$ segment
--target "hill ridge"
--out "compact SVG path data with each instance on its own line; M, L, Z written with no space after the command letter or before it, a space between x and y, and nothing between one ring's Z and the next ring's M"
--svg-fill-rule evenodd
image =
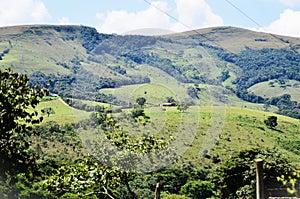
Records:
M150 84L159 85L162 80L150 71L156 68L157 73L163 76L167 74L174 79L171 84L181 84L186 93L174 91L175 95L180 95L179 99L185 99L196 104L213 100L217 103L240 104L247 102L269 103L269 105L277 106L278 110L285 114L287 108L291 114L300 116L300 112L297 103L293 102L289 96L279 97L275 95L270 97L257 96L248 89L255 84L274 79L283 82L290 80L300 81L299 71L300 49L300 38L281 36L277 38L268 33L255 32L251 30L229 26L213 27L175 34L159 36L122 35L98 33L95 28L75 25L25 25L27 26L0 27L0 67L5 68L10 67L17 71L30 74L33 82L43 85L48 81L53 81L49 88L53 93L58 93L63 97L68 96L103 102L110 100L119 105L125 104L115 88L120 86ZM115 93L98 92L108 88L113 89ZM175 87L164 84L171 91ZM165 102L162 96L157 99ZM284 106L278 105L284 100ZM209 92L211 88L215 92Z

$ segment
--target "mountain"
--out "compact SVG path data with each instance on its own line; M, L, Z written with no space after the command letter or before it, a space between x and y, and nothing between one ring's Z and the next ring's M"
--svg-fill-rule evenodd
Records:
M300 38L290 37L261 32L253 31L246 29L234 27L212 27L214 28L209 28L194 30L186 32L176 34L172 35L176 37L180 36L193 36L198 35L200 39L202 36L202 41L208 44L222 48L230 51L234 53L239 53L247 47L258 50L258 49L271 48L279 49L282 48L291 48L296 49L299 54L300 42Z
M169 30L163 29L146 28L142 28L144 29L139 29L135 30L122 33L121 35L136 35L153 36L157 36L171 34L176 33L174 32Z
M34 132L30 137L25 136L30 142L28 157L37 158L36 165L38 171L25 169L28 175L21 173L0 175L0 198L11 198L10 194L18 198L105 198L124 198L131 192L133 198L153 198L155 182L161 183L161 192L165 194L180 194L190 196L185 190L191 189L209 191L208 197L215 195L221 198L253 198L255 193L255 169L253 159L264 158L264 176L267 195L278 196L271 191L283 186L278 181L278 176L287 176L290 169L299 168L300 144L300 97L298 93L300 86L300 39L258 32L232 27L217 27L157 36L103 34L90 27L82 26L63 26L37 25L0 28L0 68L11 68L21 73L27 73L30 78L29 86L37 85L49 89L50 95L42 98L36 110L44 119L41 124L33 126ZM18 145L11 145L14 151L23 146L23 136L15 136ZM3 159L7 166L12 164ZM284 189L280 195L287 195ZM17 182L15 186L11 186L13 181Z
M181 102L188 101L194 104L205 105L214 105L245 106L262 110L272 110L291 117L300 118L298 90L300 78L300 38L296 38L264 33L233 27L215 27L159 36L126 35L106 34L98 33L94 28L83 26L64 26L37 25L33 26L20 26L0 28L0 64L2 68L10 68L30 75L32 84L38 84L61 96L109 103L125 106L135 103L134 98L152 90L161 90L163 86L163 92L152 92L150 102L156 104L165 102L167 97L172 97Z

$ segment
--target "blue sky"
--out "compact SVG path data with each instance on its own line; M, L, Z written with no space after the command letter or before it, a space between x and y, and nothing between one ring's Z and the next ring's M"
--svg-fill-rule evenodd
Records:
M100 32L109 33L116 33L120 34L126 32L144 28L153 28L164 29L178 32L190 29L195 29L221 25L241 27L255 30L300 37L300 0L199 0L84 0L1 0L0 15L0 26L4 26L28 24L69 24L86 25L94 27Z

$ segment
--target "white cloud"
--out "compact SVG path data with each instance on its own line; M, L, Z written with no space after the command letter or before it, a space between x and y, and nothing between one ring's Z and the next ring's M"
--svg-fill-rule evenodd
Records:
M294 11L290 9L286 9L282 14L281 12L279 19L278 19L270 24L269 26L260 29L263 31L270 32L277 34L292 36L296 37L300 37L300 28L299 23L300 15L300 11Z
M100 20L105 20L105 15L102 13L96 13L96 18Z
M288 6L300 6L300 0L280 0L281 3Z
M174 24L172 29L175 31L182 31L186 30L190 28L194 29L212 26L218 26L223 24L223 21L221 17L213 13L209 5L203 0L176 0L177 9L179 22L175 24Z
M59 26L60 25L66 25L70 24L70 19L67 17L62 17L58 19Z
M176 10L178 17L179 22L171 22L171 17L162 12L169 13L169 8L167 2L159 1L152 2L150 7L144 10L137 12L129 12L122 10L116 11L112 11L104 15L101 13L96 14L97 18L101 19L103 22L98 29L99 32L112 33L122 33L134 30L148 28L166 29L174 31L183 31L189 29L219 25L223 24L222 18L214 14L211 10L208 4L203 0L176 0Z
M28 23L37 23L42 21L46 18L50 16L49 15L48 11L45 6L41 1L37 0L3 0L5 1L1 1L0 10L0 26L16 25Z
M161 27L168 28L169 24L170 24L169 17L154 7L158 7L165 12L167 9L167 3L158 1L156 2L152 2L152 6L145 10L134 13L131 13L123 10L117 11L112 11L108 13L105 17L103 24L99 28L99 32L116 33L121 33L131 31L136 29L149 28L157 28ZM104 16L99 13L96 15L99 17Z

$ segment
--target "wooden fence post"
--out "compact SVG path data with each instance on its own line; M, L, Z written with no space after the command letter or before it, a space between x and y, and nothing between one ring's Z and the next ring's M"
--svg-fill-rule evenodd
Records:
M155 195L155 199L160 199L160 184L158 183L156 184Z
M256 166L256 199L265 199L264 196L264 191L263 174L263 160L261 159L257 159L255 160Z

